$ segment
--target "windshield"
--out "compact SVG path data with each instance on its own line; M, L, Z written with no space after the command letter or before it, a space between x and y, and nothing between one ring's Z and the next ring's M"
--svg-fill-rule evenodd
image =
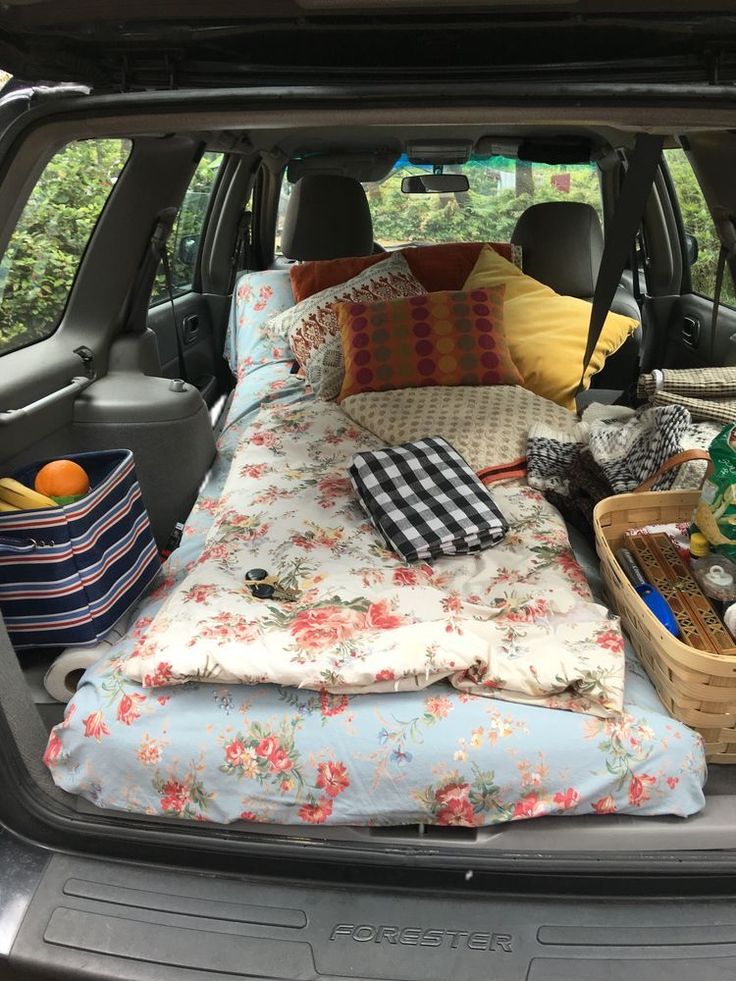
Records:
M375 241L385 248L392 249L412 244L483 241L509 242L519 217L533 204L551 201L575 201L593 205L602 221L602 211L599 171L595 163L555 165L527 162L500 156L472 160L463 165L445 166L442 173L464 174L469 180L468 192L444 194L404 194L401 189L402 179L407 176L430 173L433 167L411 164L403 155L383 181L363 183L371 210ZM280 238L288 200L294 185L283 180L279 205L276 246L280 252Z
M443 167L443 172L463 174L468 177L469 188L467 192L431 195L401 193L401 181L404 176L431 172L432 168L412 164L403 156L383 181L364 184L372 214L375 240L387 249L412 243L435 243L455 241L486 241L509 242L520 215L531 205L542 202L568 200L591 204L601 217L601 198L598 167L594 164L572 165L546 165L497 156L472 161L460 166Z

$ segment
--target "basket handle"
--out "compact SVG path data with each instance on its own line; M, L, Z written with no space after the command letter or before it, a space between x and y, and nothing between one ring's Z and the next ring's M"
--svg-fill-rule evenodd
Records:
M24 539L20 538L15 538L11 536L0 535L0 553L4 552L17 553L25 553L33 551L37 546L36 541L28 538Z
M703 460L709 462L705 472L704 477L705 480L713 471L713 464L708 451L700 449L689 449L675 454L668 458L653 475L648 478L635 488L633 493L647 492L655 484L660 477L669 471L687 462L695 460Z

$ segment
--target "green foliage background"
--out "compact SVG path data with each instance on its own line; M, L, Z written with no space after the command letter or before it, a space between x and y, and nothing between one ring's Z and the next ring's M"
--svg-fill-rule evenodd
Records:
M180 208L168 243L169 247L174 296L180 295L191 288L199 241L213 189L222 160L222 153L207 152L202 156ZM152 305L169 298L162 269L159 269L154 285L151 298ZM194 257L188 262L181 256L179 246L183 239L192 239L197 243L191 251Z
M131 143L126 140L90 140L69 144L51 159L28 200L0 267L0 354L50 335L60 320L82 256L98 217L129 155ZM472 162L458 171L468 173L471 189L466 193L450 195L404 195L400 189L402 176L425 172L407 163L382 183L367 186L377 240L388 246L406 242L508 241L519 216L533 203L557 200L585 201L600 210L600 194L597 169L589 166L520 165L503 157ZM719 245L703 196L687 158L682 150L667 150L666 158L678 193L685 229L698 237L700 256L691 271L694 291L712 296ZM200 162L178 216L170 244L175 294L190 289L198 239L223 155L207 152ZM167 298L163 277L160 272L153 289L152 304ZM736 290L729 276L725 276L723 302L736 304ZM570 174L569 192L562 191L552 178L560 174ZM189 258L179 247L180 241L190 238Z
M387 246L410 241L423 242L471 241L486 240L503 242L509 241L517 220L526 208L535 203L564 200L581 201L592 205L601 213L600 189L597 168L588 166L553 166L538 164L520 170L515 161L500 157L471 163L455 171L468 174L471 190L466 194L446 196L406 195L400 191L401 179L405 175L426 172L409 164L404 165L381 184L368 185L368 193L377 241ZM664 153L677 191L685 230L698 238L699 258L691 268L692 290L707 296L713 295L720 244L700 187L684 151L674 148ZM722 295L723 302L736 305L736 290L730 276L725 274ZM555 188L552 177L562 173L570 173L570 192L563 192ZM497 175L504 173L514 175L513 186L498 187Z
M105 203L130 154L131 142L126 140L89 140L68 144L50 160L29 198L0 266L0 353L31 343L51 334L61 318L82 255ZM191 284L193 261L185 264L178 256L178 242L184 236L199 235L222 156L218 153L205 153L199 164L179 212L170 242L172 273L176 294L186 291ZM152 303L166 295L163 276L158 274Z
M515 161L500 156L470 163L460 168L445 167L445 173L465 173L471 186L468 192L455 195L408 195L401 192L401 181L404 176L428 172L408 163L397 168L384 182L366 186L377 240L383 245L407 242L493 241L508 242L519 217L533 203L560 200L573 200L592 204L600 214L601 198L597 168L590 166L561 167L538 164L517 167ZM568 193L556 189L551 178L564 173L570 174L570 189Z
M0 265L0 353L50 335L60 319L81 257L104 204L130 153L131 143L126 140L90 140L68 144L50 160L28 200Z
M665 158L676 189L685 231L695 235L698 240L699 254L697 261L691 268L692 291L708 296L713 296L720 245L712 219L699 184L690 164L683 150L679 149L665 150ZM736 289L727 269L723 279L722 300L725 304L736 305Z

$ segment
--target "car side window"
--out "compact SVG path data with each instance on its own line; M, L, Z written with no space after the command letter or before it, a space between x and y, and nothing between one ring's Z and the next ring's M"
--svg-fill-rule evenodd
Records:
M677 195L685 233L688 238L689 255L685 258L690 262L692 291L713 299L718 260L721 247L712 218L700 185L684 150L677 148L664 151L665 160ZM729 305L736 306L736 288L727 270L723 280L721 301Z
M51 158L27 200L0 264L0 355L49 337L59 325L82 257L104 205L130 154L132 144L130 140L110 139L95 139L68 143Z
M200 244L209 205L223 158L223 153L209 151L204 153L196 169L178 212L168 241L173 293L176 298L192 290ZM159 268L151 295L150 307L170 298L162 268Z

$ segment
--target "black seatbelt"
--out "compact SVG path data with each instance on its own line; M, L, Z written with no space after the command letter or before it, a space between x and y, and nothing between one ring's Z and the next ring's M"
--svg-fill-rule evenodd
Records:
M251 256L251 244L252 212L246 209L242 214L239 220L236 235L236 239L231 261L230 291L232 291L239 272L249 267Z
M635 235L633 248L631 254L632 286L633 295L641 311L643 297L639 274L639 251L637 247L638 230Z
M612 220L606 227L604 247L594 294L579 390L583 389L586 372L617 290L628 257L631 253L632 242L640 225L660 161L664 140L662 136L639 134L636 139L634 148L629 158L629 166ZM634 275L638 275L638 269L634 269Z
M157 218L146 246L130 292L124 322L126 332L139 333L145 329L151 301L151 290L161 259L161 240L166 238L177 211L173 208L162 211Z
M187 383L188 379L181 334L176 313L172 274L168 255L167 240L172 226L163 220L159 220L151 239L151 244L161 263L165 283L171 310L172 322L176 343L179 377Z
M715 344L723 281L727 262L736 254L736 230L733 217L727 209L719 207L714 210L714 217L717 231L721 244L717 265L711 327L711 346Z
M727 246L721 244L718 260L716 274L711 327L711 343L715 343L715 337L717 326L723 280L726 263L732 252Z

